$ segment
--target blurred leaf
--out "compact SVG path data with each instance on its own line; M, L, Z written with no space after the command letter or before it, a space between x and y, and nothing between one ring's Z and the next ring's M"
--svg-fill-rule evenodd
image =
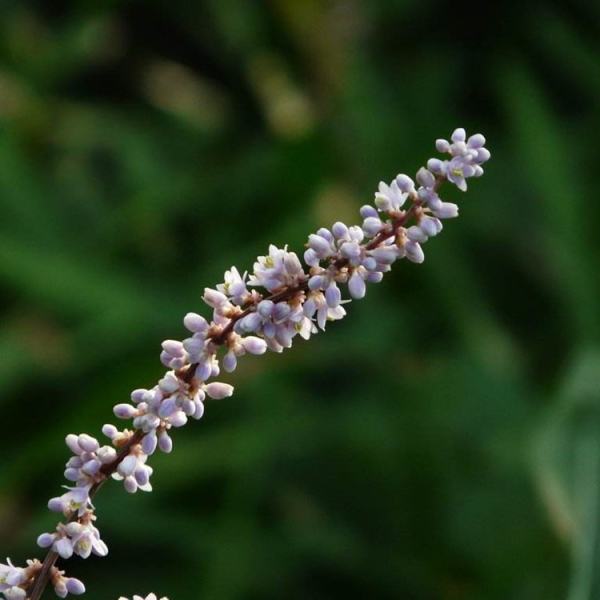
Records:
M600 592L600 580L597 575L597 565L600 558L600 478L600 382L598 378L600 367L600 350L590 349L574 359L568 372L553 411L548 418L538 437L535 456L536 471L542 494L554 524L560 534L568 540L571 546L572 570L568 600L590 600L597 597Z

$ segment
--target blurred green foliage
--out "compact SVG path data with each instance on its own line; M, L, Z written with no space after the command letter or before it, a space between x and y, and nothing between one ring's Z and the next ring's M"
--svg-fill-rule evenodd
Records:
M493 156L485 176L463 197L449 189L447 197L461 202L461 217L427 248L425 265L402 264L340 323L282 356L248 358L230 380L238 387L231 401L211 404L203 421L178 432L173 455L155 457L155 494L127 497L113 484L98 497L99 525L112 551L107 559L71 560L68 573L86 580L89 600L104 600L154 590L177 600L384 598L463 600L592 600L600 597L600 345L597 149L600 126L600 6L592 1L461 3L437 0L274 0L2 2L0 6L0 400L4 416L0 457L0 554L21 561L35 553L34 537L55 523L44 502L59 492L67 431L95 433L132 388L153 384L162 370L157 359L161 339L182 336L181 315L201 308L200 293L232 264L249 267L270 241L300 250L309 231L339 219L355 223L359 206L370 198L378 180L413 171L432 153L433 140L460 126L486 133Z

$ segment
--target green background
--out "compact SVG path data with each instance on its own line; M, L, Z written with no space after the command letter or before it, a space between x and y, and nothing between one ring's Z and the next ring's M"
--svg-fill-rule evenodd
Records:
M152 385L160 375L159 341L184 336L180 318L189 310L203 310L199 295L233 264L247 269L270 242L300 251L309 232L335 221L356 222L360 205L371 200L378 180L416 171L433 152L433 142L459 126L486 134L493 159L465 195L447 188L446 199L461 202L461 218L447 223L443 235L427 244L425 264L399 263L381 285L369 287L366 300L350 305L348 318L282 355L247 358L227 380L237 386L233 398L208 404L205 419L177 432L174 454L153 456L155 493L127 496L117 484L106 487L96 501L100 529L111 550L109 558L69 561L67 572L86 581L89 600L156 591L176 600L387 598L426 600L592 600L600 598L600 382L598 142L600 83L600 5L594 2L508 2L275 0L4 2L0 6L0 552L17 561L41 555L34 538L56 523L44 503L60 491L68 431L96 434L132 388Z

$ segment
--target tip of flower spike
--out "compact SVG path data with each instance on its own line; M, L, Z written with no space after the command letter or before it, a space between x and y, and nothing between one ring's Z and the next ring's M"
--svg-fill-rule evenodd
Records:
M464 128L456 128L452 134L451 136L451 140L456 143L457 142L464 142L466 138L466 132Z

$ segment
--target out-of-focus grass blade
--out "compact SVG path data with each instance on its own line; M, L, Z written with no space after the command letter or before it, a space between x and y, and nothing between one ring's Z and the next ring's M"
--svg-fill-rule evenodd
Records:
M0 237L7 229L13 233L18 231L29 236L33 239L50 243L58 243L65 239L65 225L57 219L48 200L48 190L28 160L14 137L8 131L0 132Z
M553 411L544 424L536 441L534 465L541 492L557 531L571 544L571 578L568 600L595 600L600 595L600 577L598 570L600 559L600 381L600 350L596 348L580 355L573 363L567 375Z
M542 220L536 228L543 236L545 263L542 267L553 273L554 281L565 301L565 318L571 320L577 336L582 340L597 339L600 333L600 314L597 303L597 266L592 261L590 234L582 217L585 212L585 194L577 175L579 171L575 155L570 149L578 143L566 131L552 111L547 99L533 77L519 63L504 67L500 90L504 100L515 147L514 156L519 158L512 168L523 178L524 184L521 194L528 203L524 210L528 218ZM523 234L530 235L526 227ZM532 268L540 268L533 262Z
M534 28L532 32L539 44L543 47L543 51L551 56L555 67L563 73L573 84L591 92L595 100L600 94L600 63L598 59L597 49L592 47L573 27L568 26L564 19L557 15L546 14L544 20L544 27Z
M135 312L138 305L139 291L132 282L99 264L92 264L72 253L68 254L49 251L45 248L28 244L3 234L0 238L0 276L22 294L36 299L72 316L77 314L89 316L94 311L102 311L109 307L126 307Z

